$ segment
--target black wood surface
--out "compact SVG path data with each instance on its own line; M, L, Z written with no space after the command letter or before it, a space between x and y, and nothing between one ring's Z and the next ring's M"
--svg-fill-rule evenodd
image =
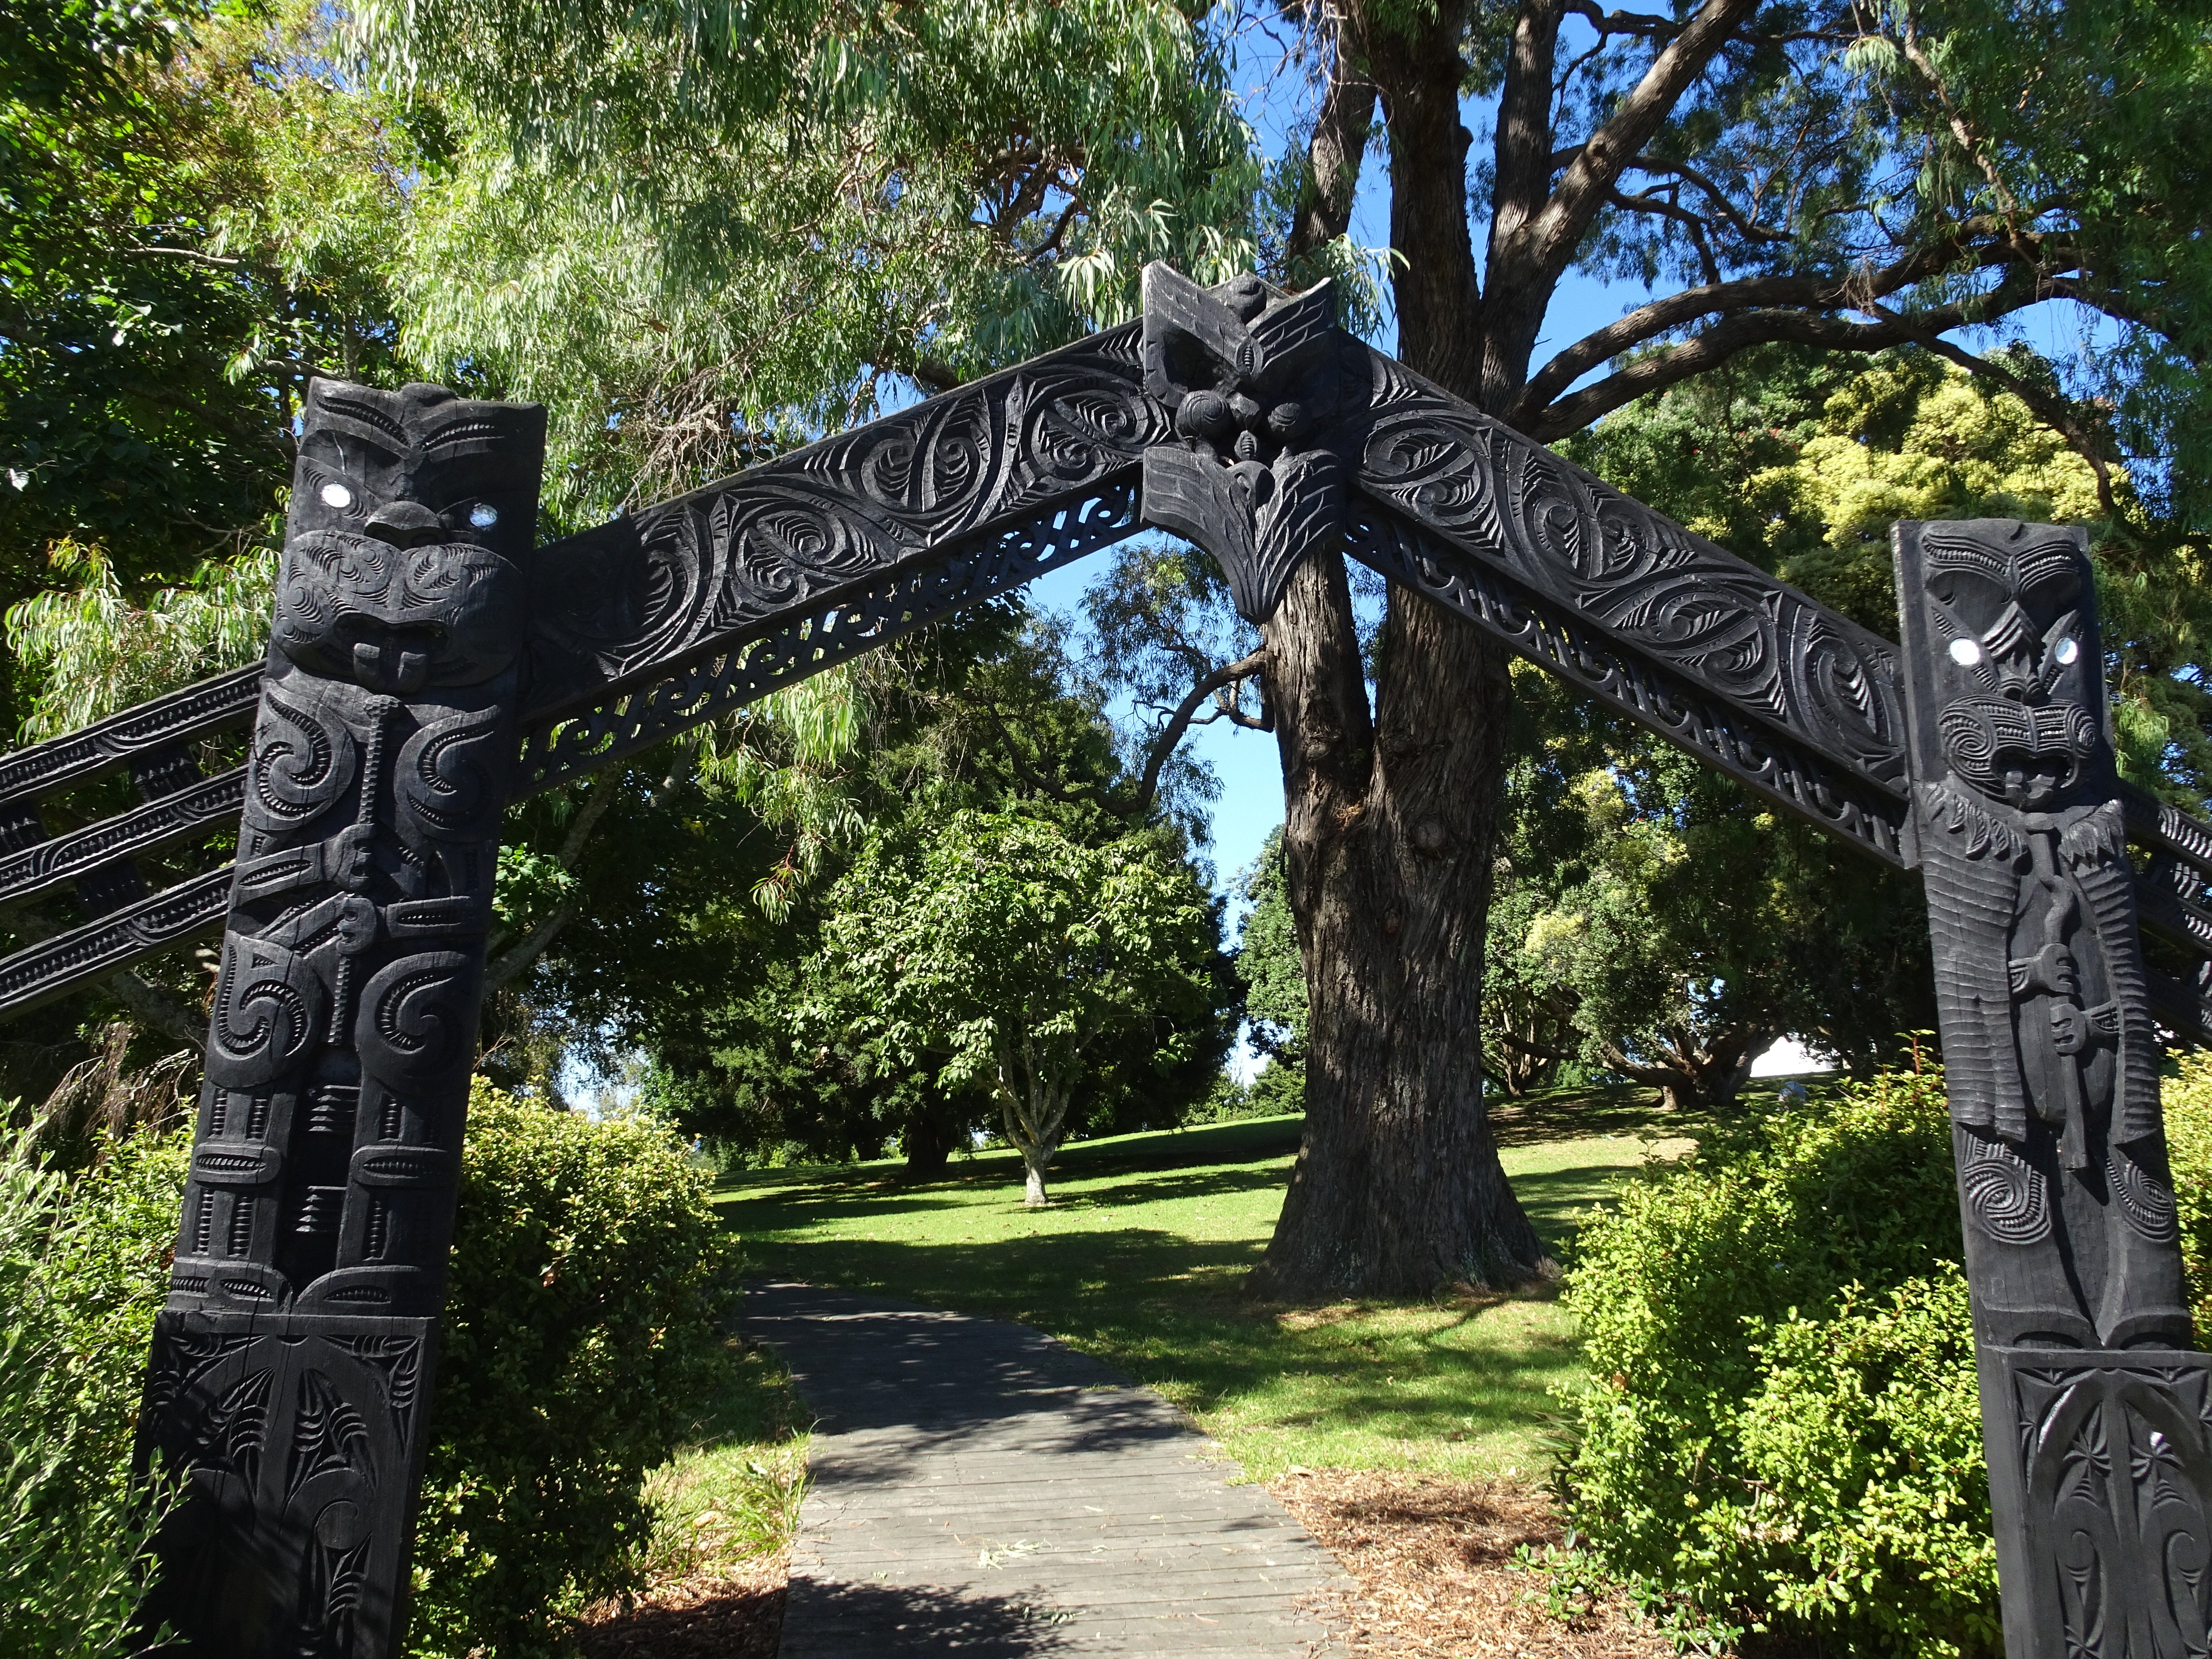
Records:
M1925 881L1996 1530L2008 1653L2014 1659L2178 1659L2203 1652L2212 1615L2212 1416L2205 1356L2194 1352L2160 1102L2160 1046L2149 1002L2108 717L2093 580L2083 532L2002 520L1899 525L1895 553L1909 709L1917 860Z
M468 402L428 386L386 393L321 380L312 387L302 434L204 1068L204 1082L168 1297L154 1342L141 1443L185 1480L185 1498L161 1534L161 1576L149 1613L179 1633L175 1650L210 1659L386 1659L399 1651L437 1313L442 1300L502 811L511 790L528 635L527 562L542 462L544 411L533 406Z

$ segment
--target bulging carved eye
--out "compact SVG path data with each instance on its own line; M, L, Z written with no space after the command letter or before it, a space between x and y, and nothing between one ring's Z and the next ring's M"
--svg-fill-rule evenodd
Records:
M2055 648L2054 658L2060 665L2069 665L2080 656L2078 641L2070 636L2061 641Z
M1949 647L1949 653L1953 659L1962 666L1972 666L1982 661L1983 653L1978 644L1969 639L1960 638L1953 641Z
M333 482L324 483L319 492L320 500L327 506L335 509L343 509L351 506L354 497L349 489L342 483Z
M500 515L496 508L488 504L479 503L472 507L469 515L469 521L472 526L481 530L489 528L498 523Z

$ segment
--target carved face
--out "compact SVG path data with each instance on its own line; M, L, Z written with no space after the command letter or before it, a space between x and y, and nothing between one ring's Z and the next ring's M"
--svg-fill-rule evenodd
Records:
M1946 759L1960 778L2020 810L2045 809L2071 786L2101 742L2094 693L2101 688L2100 665L2090 662L2089 605L2082 566L2071 533L2044 526L2008 526L2002 537L1978 524L1929 525L1923 532L1931 643L1941 652L1942 703L1937 722Z
M393 393L320 380L311 386L295 473L273 633L276 647L304 669L386 693L410 694L428 686L472 684L494 678L511 663L524 642L526 591L520 562L533 543L545 418L540 406L464 400L441 387L416 384Z

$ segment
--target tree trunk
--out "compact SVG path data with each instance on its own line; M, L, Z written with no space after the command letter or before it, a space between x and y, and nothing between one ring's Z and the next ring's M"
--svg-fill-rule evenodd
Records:
M1472 629L1419 599L1393 591L1380 655L1380 705L1371 717L1342 560L1332 555L1299 570L1263 634L1286 794L1285 848L1289 896L1307 970L1310 1003L1304 1137L1274 1237L1249 1285L1257 1293L1292 1301L1366 1294L1425 1294L1450 1283L1511 1284L1551 1271L1551 1261L1503 1174L1482 1097L1480 994L1492 837L1501 788L1510 684L1502 653ZM1406 259L1395 280L1402 356L1412 368L1468 396L1480 380L1480 303L1466 215L1466 133L1459 120L1461 9L1447 3L1413 34L1371 42L1368 59L1386 108L1393 161L1393 244Z
M1026 1173L1024 1206L1037 1209L1049 1205L1044 1176L1056 1152L1072 1100L1077 1070L1075 1058L1068 1055L1064 1068L1041 1067L1027 1038L1023 1044L1023 1062L1018 1071L1011 1048L1000 1049L998 1074L1005 1133L1024 1158Z
M947 1170L960 1127L950 1102L934 1103L916 1109L904 1127L902 1136L906 1177L910 1180L933 1180L942 1176Z
M1723 1112L1732 1109L1757 1058L1781 1034L1767 1027L1725 1028L1708 1037L1701 1047L1678 1032L1665 1052L1645 1061L1635 1060L1610 1039L1601 1044L1607 1067L1636 1081L1662 1090L1664 1108L1673 1112L1706 1109Z

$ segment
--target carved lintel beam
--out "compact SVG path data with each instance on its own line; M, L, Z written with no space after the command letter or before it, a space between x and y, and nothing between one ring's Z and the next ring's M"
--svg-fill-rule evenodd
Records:
M140 1443L185 1480L183 1499L160 1536L161 1572L148 1617L167 1621L193 1659L291 1659L301 1654L396 1659L404 1633L408 1559L476 1034L501 813L509 795L526 678L528 562L543 453L542 409L462 400L434 386L387 392L317 380L307 400L234 869L194 1146L167 1304L156 1328Z
M1607 653L1650 666L1769 730L1795 751L1817 757L1825 770L1905 802L1904 725L1894 645L1616 489L1370 348L1354 343L1339 374L1337 416L1323 440L1344 458L1351 489L1419 527L1470 562L1604 641Z
M530 722L556 721L667 678L672 668L740 648L815 606L1028 532L1122 482L1169 431L1164 410L1144 389L1136 324L1107 331L755 466L734 477L540 549L533 559Z
M2128 822L2109 738L2094 586L2082 532L2001 520L1899 525L1895 543L1919 866L1925 880L1995 1516L2008 1659L2178 1659L2201 1653L2212 1616L2212 1411L2205 1356L2194 1352L2159 1093L2160 1047L2138 929L2136 878L2125 853Z

